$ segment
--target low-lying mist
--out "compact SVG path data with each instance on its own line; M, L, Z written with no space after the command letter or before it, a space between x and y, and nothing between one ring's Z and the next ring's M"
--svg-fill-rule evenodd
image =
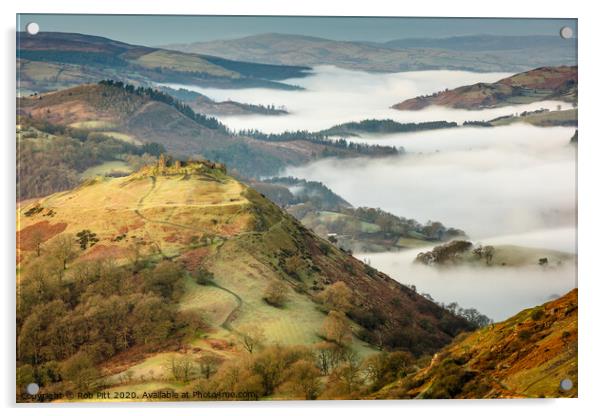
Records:
M571 127L538 127L522 124L490 128L456 128L410 133L352 138L353 141L405 147L407 154L383 159L325 159L304 166L290 167L282 174L322 182L355 206L379 207L387 211L423 222L430 220L442 221L446 226L461 228L476 242L536 247L576 253L576 148L568 143L575 129ZM429 71L379 74L351 71L328 66L315 68L314 76L287 81L305 87L306 91L286 91L262 89L225 90L182 86L202 93L218 101L230 99L246 103L284 105L291 114L283 116L255 116L221 117L221 121L234 130L251 129L277 133L287 130L321 130L343 122L389 118L401 122L486 120L527 110L569 108L567 103L550 102L475 111L430 107L420 111L400 111L389 109L391 105L413 97L477 82L494 82L511 74L499 73L476 73L457 71ZM465 308L474 307L496 320L507 318L521 310L544 302L554 295L561 295L576 286L576 271L573 265L545 269L538 266L518 268L463 267L440 269L412 264L418 250L397 253L355 254L360 259L369 258L373 266L402 282L416 285L419 292L429 293L438 301L449 303L455 301Z
M379 207L396 214L421 221L438 220L447 225L463 229L473 238L483 238L543 229L575 226L576 204L576 149L568 143L574 128L540 128L521 124L494 128L461 128L412 134L410 138L392 138L391 143L404 145L409 152L417 152L384 159L325 159L302 167L289 167L284 174L322 182L355 206ZM378 143L389 143L385 138Z
M372 266L386 273L402 283L415 285L419 293L429 293L437 302L457 302L463 308L473 307L496 321L505 319L524 309L541 304L555 297L563 295L575 287L575 278L576 272L574 263L568 264L555 268L544 268L536 265L522 268L484 267L476 267L464 266L440 268L413 263L414 256L425 249L405 251L397 253L357 254L360 259L369 259Z
M555 109L558 104L568 109L568 103L546 102L478 111L458 110L436 107L432 107L419 111L397 111L389 107L408 98L479 82L494 82L512 74L502 73L477 73L462 71L423 71L386 74L346 70L331 66L314 67L313 75L305 78L286 80L287 83L298 85L307 90L301 91L289 91L270 89L220 89L171 84L171 88L184 88L202 93L218 101L233 100L245 103L268 105L285 106L291 114L283 116L224 116L218 118L232 130L251 129L258 129L267 133L277 133L289 130L303 130L316 131L328 128L341 123L375 118L380 119L390 118L400 122L414 122L440 120L462 122L466 120L488 120L499 116L542 108Z

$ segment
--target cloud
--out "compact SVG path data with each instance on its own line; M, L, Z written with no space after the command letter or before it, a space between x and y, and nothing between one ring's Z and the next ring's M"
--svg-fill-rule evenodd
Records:
M506 73L477 73L462 71L423 71L386 74L346 70L330 66L314 67L314 75L304 78L287 80L286 82L304 87L306 91L286 91L270 89L219 89L169 84L174 88L185 88L199 92L219 101L230 99L245 103L285 106L291 114L284 116L241 116L219 117L221 121L234 130L253 129L276 133L288 130L306 130L315 131L328 128L334 125L346 122L374 118L389 118L402 122L412 122L438 120L457 121L489 119L499 116L543 107L548 108L555 108L558 103L550 102L487 110L479 112L432 107L421 111L398 111L389 108L394 104L409 98L442 90L479 82L493 82L510 75Z
M380 159L321 160L304 166L290 167L283 174L322 182L355 206L379 207L396 214L422 221L439 220L447 225L464 229L474 240L492 244L511 244L576 252L576 149L568 144L575 128L563 127L543 128L520 124L510 126L490 128L458 128L414 133L359 137L353 141L402 146L409 152L402 156ZM390 106L405 99L467 84L496 81L510 74L487 74L456 71L427 71L390 74L375 74L344 70L332 67L317 67L314 76L288 81L305 87L307 91L283 91L260 89L226 90L191 87L217 100L231 99L247 103L285 105L292 114L278 117L257 116L221 117L222 121L233 129L255 128L267 132L279 132L287 130L320 130L340 123L371 118L390 118L401 122L486 120L513 113L542 108L555 109L558 104L568 109L567 103L541 102L527 105L472 111L432 107L416 112L391 110ZM415 284L420 292L430 293L437 300L447 302L458 301L462 307L475 307L495 319L504 319L522 309L545 302L551 294L563 294L575 286L575 269L571 266L545 271L538 267L517 269L481 268L460 268L444 271L412 264L416 251L359 255L359 259L370 257L372 265L404 283Z
M442 132L428 132L413 134L411 138L390 139L392 143L403 144L410 151L418 152L385 159L326 159L305 166L288 168L285 174L323 182L354 205L380 207L395 214L424 221L439 220L450 226L462 228L476 239L541 229L575 225L576 197L576 151L568 142L573 132L572 128L541 128L524 125L513 125L508 127L452 129ZM381 143L389 142L382 138Z
M575 287L575 264L569 264L553 269L547 269L537 266L521 268L458 267L441 269L412 263L416 254L423 249L396 253L358 254L357 258L364 259L369 258L372 266L388 274L401 283L416 285L418 293L429 293L436 301L445 303L458 302L462 308L475 308L496 321L505 319L524 309L547 302L552 295L563 295Z

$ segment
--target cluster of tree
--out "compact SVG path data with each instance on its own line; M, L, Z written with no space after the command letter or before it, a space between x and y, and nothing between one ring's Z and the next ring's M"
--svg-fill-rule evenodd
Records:
M483 246L481 245L474 246L472 242L464 240L454 240L444 244L434 247L433 250L419 253L416 258L416 261L427 265L440 265L457 263L464 260L484 261L487 266L492 265L495 253L495 248L490 245Z
M243 110L253 113L257 114L272 115L280 115L288 113L285 107L283 106L276 107L274 104L265 105L259 104L255 104L241 103L233 101L226 101L222 104L228 104L233 105Z
M71 129L33 120L22 120L26 131L30 125L33 129L28 130L31 134L18 138L17 155L17 182L18 198L23 199L45 195L73 188L80 182L80 173L93 166L109 161L126 159L150 161L166 150L162 145L155 143L148 143L141 145L136 145L121 141L100 133L79 129Z
M257 140L273 142L285 142L299 140L308 141L317 144L325 146L323 156L335 156L340 155L329 148L345 150L360 154L369 155L395 155L400 153L400 149L392 146L372 145L361 143L353 143L341 138L336 140L331 140L325 135L319 132L311 132L303 130L292 131L288 131L281 133L266 133L256 130L242 130L238 133L243 136L251 137Z
M384 234L393 234L406 237L419 238L434 241L443 241L462 236L465 236L464 231L454 228L447 228L441 222L435 221L428 221L425 225L421 224L415 220L397 216L378 208L358 207L360 208L343 208L341 212L362 221L378 225Z
M43 386L54 384L88 390L98 381L98 372L95 367L98 363L134 346L153 349L177 337L180 331L203 327L199 317L177 312L176 301L182 294L184 270L176 263L167 260L156 264L133 261L129 266L118 266L110 261L84 261L72 262L77 253L87 249L77 243L75 236L61 234L43 245L39 256L34 257L22 265L19 283L19 303L17 309L17 366L22 382L35 382ZM88 237L94 233L84 230Z
M463 122L463 126L485 127L493 127L493 125L491 122L487 121L468 120Z
M352 122L336 125L326 130L319 132L327 136L338 135L353 135L357 133L400 133L420 131L457 127L459 125L455 122L437 121L414 123L400 123L390 119L378 120L380 119L368 119L358 122Z
M445 309L454 315L465 319L476 327L481 328L493 324L493 320L484 314L481 314L477 309L473 308L467 308L465 309L459 306L457 302L452 302L448 304L444 304L443 302L439 304Z
M270 346L262 348L240 358L222 363L212 359L208 366L200 359L195 362L196 369L193 380L194 390L207 391L252 392L255 398L275 396L304 400L325 399L347 399L364 397L371 393L417 369L417 365L425 363L416 360L411 354L404 352L384 352L370 356L362 360L353 349L339 346L330 342L321 342L312 347L300 346ZM210 369L203 374L201 367Z
M275 307L284 307L289 298L288 294L289 290L286 284L282 281L273 281L265 289L263 298L265 302Z
M460 240L455 240L435 247L434 246L433 250L419 253L416 258L416 261L427 265L452 263L458 261L461 256L474 246L470 241Z

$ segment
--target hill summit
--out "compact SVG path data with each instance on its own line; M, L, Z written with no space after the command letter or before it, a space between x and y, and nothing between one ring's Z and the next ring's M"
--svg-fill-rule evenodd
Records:
M105 377L90 380L96 387L122 384L124 372L152 368L154 377L161 377L166 357L191 357L196 360L210 355L226 362L253 350L253 344L312 347L324 343L343 346L362 358L383 349L404 350L416 356L432 353L449 343L458 332L474 328L467 322L320 238L258 192L227 175L225 166L207 161L179 161L161 157L156 165L148 166L126 177L91 179L76 188L21 205L17 229L20 302L18 309L19 365L38 371L50 362L68 366L84 354L89 365L98 367ZM96 321L76 332L74 339L62 339L59 347L54 340L62 329L104 309L110 314L122 311L118 333ZM131 322L141 305L163 305L145 313L146 328L141 334L139 318ZM36 308L42 292L43 303L61 311L39 317ZM29 335L43 324L45 337L32 346Z

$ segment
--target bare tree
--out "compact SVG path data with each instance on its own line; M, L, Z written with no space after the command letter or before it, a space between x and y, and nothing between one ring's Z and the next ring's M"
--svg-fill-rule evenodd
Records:
M206 378L204 379L209 379L212 375L216 373L221 361L216 356L210 355L205 355L198 360L199 369L201 374Z
M265 336L263 329L254 324L250 324L241 328L242 340L243 347L251 354L264 342Z

